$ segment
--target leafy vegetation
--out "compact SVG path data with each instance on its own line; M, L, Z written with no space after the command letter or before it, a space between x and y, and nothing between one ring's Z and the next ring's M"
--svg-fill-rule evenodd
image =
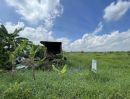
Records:
M66 58L67 56L68 64L68 68L65 74L63 75L58 75L60 74L54 71L44 71L38 70L35 72L37 80L36 78L35 82L32 78L32 74L30 70L21 71L17 71L14 79L11 78L9 73L4 71L1 71L0 76L0 93L1 99L54 99L130 99L130 56L126 53L128 52L123 52L113 53L115 52L107 53L87 53L83 52L85 53L65 53ZM97 61L97 72L96 74L92 73L89 72L89 66L91 63L91 59L96 59Z
M11 68L9 61L8 63L9 57L11 57L12 56L13 58L13 54L11 52L15 50L15 49L18 44L17 40L16 39L17 35L18 37L18 33L22 30L20 29L14 29L16 30L12 33L8 33L8 32L3 24L2 26L1 24L0 31L0 67L6 69L11 69L12 67Z
M19 32L23 29L15 29L13 33L8 33L8 32L3 24L2 26L1 24L0 29L0 68L3 69L7 70L11 70L13 66L15 69L16 63L16 59L20 57L24 57L29 59L27 60L32 60L27 63L34 63L34 59L38 57L39 59L43 59L44 58L44 54L43 56L45 49L45 47L39 45L35 45L30 41L26 38L19 37Z
M63 73L67 72L67 65L65 64L63 68L62 69L62 70L57 69L55 66L56 65L52 65L53 70L60 74L65 74Z
M46 58L43 54L46 49L45 47L39 45L35 45L27 39L19 37L18 34L22 29L16 29L13 33L9 33L3 25L1 25L0 30L0 99L130 99L130 52L100 52L86 53L82 51L81 53L73 53L75 52L68 53L64 53L64 56L60 55L60 54L56 56L60 57L51 61L53 63L52 67L52 71L41 71L44 62ZM5 70L15 69L16 65L16 61L17 57L25 57L25 64L32 68L32 72L30 69L26 70L20 70L15 72L13 79L10 74L10 71ZM97 63L97 72L95 73L91 72L90 69L92 59L96 59ZM64 67L61 69L62 65ZM32 76L33 73L33 80Z

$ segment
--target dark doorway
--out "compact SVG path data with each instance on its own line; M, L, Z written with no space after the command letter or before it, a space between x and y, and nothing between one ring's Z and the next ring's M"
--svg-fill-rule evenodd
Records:
M61 53L62 51L62 42L54 42L44 41L39 42L44 45L47 49L46 52L46 56L49 57L55 57L56 55Z

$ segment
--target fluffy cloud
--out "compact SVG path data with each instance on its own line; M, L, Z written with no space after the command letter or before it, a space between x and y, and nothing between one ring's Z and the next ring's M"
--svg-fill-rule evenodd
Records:
M44 21L43 22L43 23L46 27L47 28L51 28L53 26L53 22L56 17L61 15L63 11L63 8L61 4L60 5L60 0L6 0L7 4L8 4L16 9L16 12L21 15L22 15L23 19L24 19L32 23L36 23Z
M18 24L13 24L9 22L5 24L9 32L13 32L15 28L23 28L23 31L20 32L20 36L28 38L29 40L34 42L35 44L39 44L40 41L45 40L50 41L54 41L54 38L53 38L51 29L53 25L53 23L56 18L57 17L61 15L63 11L63 8L61 4L60 5L60 0L6 0L7 4L15 8L16 12L22 16L22 18L30 23L36 23L40 24L39 26L34 28L32 27L27 27L29 26L24 27L24 23L22 22L18 22Z
M103 27L102 22L100 22L95 30L91 33L87 33L82 36L82 38L80 38L72 42L69 42L71 41L67 39L63 39L62 41L67 42L64 46L64 49L67 51L126 51L130 50L129 41L130 43L130 29L124 32L114 31L110 33L101 35L99 35L97 34L101 32Z
M83 37L76 40L72 42L68 38L62 37L64 38L57 38L59 39L54 38L52 32L47 30L41 26L40 26L36 28L29 27L25 27L23 22L18 22L18 24L14 24L7 22L5 25L9 32L13 32L15 28L19 28L24 27L20 34L20 36L25 37L32 41L36 44L40 44L38 43L43 40L52 41L59 41L63 42L63 50L68 51L125 51L130 50L129 41L130 43L130 29L124 32L114 31L110 33L101 35L98 35L98 34L102 29L100 28L104 27L100 23L96 29L91 33L87 33L83 35ZM97 32L95 34L95 31L99 31Z
M129 41L130 43L130 29L125 32L114 31L114 32L107 34L99 35L85 34L82 38L75 41L70 44L70 48L69 49L73 51L125 51L130 50Z
M47 30L42 26L36 27L37 28L28 27L24 27L24 23L22 22L18 22L17 24L13 24L9 22L8 21L5 25L5 26L7 29L9 33L11 33L17 28L23 28L23 29L20 33L19 35L22 37L28 38L29 40L36 44L40 44L40 41L45 40L50 41L54 41L54 40L52 36L52 32Z
M97 27L93 32L92 34L97 34L102 31L103 27L102 21L101 23L100 21Z
M47 41L53 41L52 32L45 29L44 27L40 26L36 28L29 27L25 27L21 33L20 34L21 37L25 37L29 39L31 41L36 44L40 44L40 41L44 41L42 40Z
M130 1L128 0L129 1L123 0L118 0L117 3L113 2L108 6L106 7L104 11L104 15L103 18L108 21L110 21L115 20L115 21L119 19L127 12L130 7Z
M15 29L19 29L24 27L24 23L23 22L19 22L16 24L12 24L11 22L7 22L5 25L5 26L7 29L9 33L13 33Z
M40 23L40 25L43 21L43 24L36 27L35 28L31 27L25 26L23 22L18 22L17 24L13 24L9 22L8 21L5 25L9 32L11 33L17 28L22 28L24 29L20 32L20 36L28 38L31 42L32 41L34 42L32 43L39 44L41 40L42 42L43 40L48 41L58 41L63 42L63 49L66 51L123 51L130 50L129 41L130 43L130 29L124 32L114 31L110 33L101 35L97 35L102 31L103 27L103 26L102 22L100 22L95 30L91 33L87 33L85 34L80 38L72 42L70 39L64 37L60 38L57 39L53 37L53 33L51 30L52 25L53 27L53 23L55 19L55 18L61 15L63 11L63 8L61 4L60 5L60 0L6 0L6 1L8 4L16 9L16 12L22 16L22 18L30 23ZM128 10L130 7L130 1L128 0L129 1L118 0L118 2L117 3L113 2L108 6L105 9L103 18L108 21L117 20L121 18Z
M67 38L63 37L61 38L56 39L56 41L62 42L63 46L63 50L67 50L65 51L69 50L69 46L71 42L72 41Z

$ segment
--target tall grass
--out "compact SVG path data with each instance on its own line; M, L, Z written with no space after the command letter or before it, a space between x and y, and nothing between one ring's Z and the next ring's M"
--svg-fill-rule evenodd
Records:
M66 53L67 58L69 62L68 62L70 69L64 74L60 74L56 72L52 71L50 72L36 71L36 80L34 81L32 77L31 71L17 71L16 76L15 74L15 79L12 79L9 72L1 72L0 77L0 99L130 99L130 56L126 53ZM88 69L91 62L91 59L96 59L98 64L97 73L90 73ZM76 70L72 70L76 68L79 68Z

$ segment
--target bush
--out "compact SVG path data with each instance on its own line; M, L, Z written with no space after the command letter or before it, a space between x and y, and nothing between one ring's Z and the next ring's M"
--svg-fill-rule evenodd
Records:
M130 51L127 52L128 56L130 56Z
M24 82L18 83L17 82L15 83L10 85L9 88L6 89L3 93L3 98L5 99L9 99L7 98L12 99L32 99L33 95L33 90L30 86L29 84L28 86L28 84Z

